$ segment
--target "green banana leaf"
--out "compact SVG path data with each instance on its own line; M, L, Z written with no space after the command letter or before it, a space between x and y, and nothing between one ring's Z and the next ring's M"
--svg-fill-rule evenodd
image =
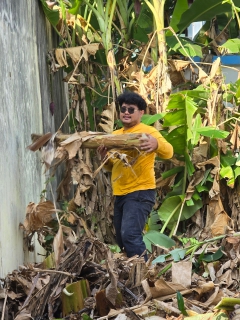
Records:
M143 239L147 249L150 252L152 252L152 248L151 245L158 245L165 248L170 248L174 246L175 246L175 241L170 238L164 234L161 233L155 230L151 230L149 231L143 235Z
M186 139L185 134L186 130L186 126L183 125L178 127L177 128L172 130L166 137L167 141L173 146L174 152L180 155L183 155L185 151L186 147Z
M171 217L171 218L167 225L170 230L173 227L174 223L178 221L178 219L182 205L182 197L180 196L174 196L166 199L162 204L158 211L159 216L161 221L166 222L170 219L168 218ZM182 210L181 217L180 221L186 220L193 216L196 212L196 211L202 207L202 200L196 200L198 201L193 201L194 205L188 207L186 203L185 203Z
M193 138L193 123L194 115L197 110L197 105L192 98L187 95L187 91L185 94L180 93L172 95L167 108L169 111L164 117L163 127L171 127L176 126L176 128L171 131L166 137L166 138L172 145L174 149L174 152L180 155L184 155L186 151L188 145L188 141Z
M209 21L214 17L217 15L228 12L232 12L232 6L228 3L224 3L224 5L222 0L211 0L205 1L199 0L195 0L189 8L189 9L185 11L182 15L177 27L180 31L180 35L191 23L198 21ZM233 0L234 4L238 7L240 7L240 0Z
M230 166L226 166L228 167L223 167L220 171L220 176L225 179L227 180L227 185L232 188L234 187L235 179L233 168Z
M197 132L204 136L217 139L224 139L229 135L229 131L219 130L213 127L204 127L202 128L197 129Z
M201 46L200 46L189 39L185 38L181 38L177 40L175 36L169 36L167 37L166 38L166 42L168 46L172 51L180 53L184 56L191 56L189 57L197 56L202 57L202 50ZM180 45L179 41L181 42L182 46ZM184 48L184 49L182 48L183 46Z
M175 5L173 13L171 19L170 25L176 33L179 30L177 26L177 25L179 22L183 13L188 10L189 6L188 4L188 0L178 0ZM165 34L167 35L172 34L170 30Z
M43 0L41 0L43 10L47 18L52 25L55 26L58 24L60 16L59 18L59 11L57 10L52 10L49 8L48 7L45 1Z
M71 0L69 1L73 4L72 5L71 9L68 10L68 12L74 15L78 14L79 13L79 9L82 2L82 0Z
M239 53L240 49L240 39L236 38L237 39L231 39L227 40L224 44L218 47L218 49L220 52L224 52L224 54L237 53Z
M217 309L222 310L220 309L228 310L232 310L230 311L234 310L234 306L236 305L240 305L240 300L239 298L231 297L223 297L219 303L213 308L215 309Z
M152 115L146 114L144 114L141 119L141 122L147 125L150 125L161 119L165 116L165 113L159 113L157 114Z
M194 146L198 144L200 136L200 134L197 130L202 126L202 123L200 114L197 114L197 115L194 121L192 129L193 129L193 134L191 140L191 144Z
M180 260L184 259L187 249L181 248L177 248L167 253L169 254L160 255L152 261L153 264L160 263L164 263L166 260L166 258L172 257L172 258L175 262L179 262Z

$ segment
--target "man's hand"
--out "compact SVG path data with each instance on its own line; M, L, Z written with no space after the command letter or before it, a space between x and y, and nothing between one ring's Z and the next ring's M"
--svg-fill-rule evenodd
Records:
M99 146L99 148L98 146L97 151L101 158L101 160L102 162L105 158L107 154L107 148L103 145Z
M158 143L157 139L152 136L149 134L143 134L146 136L139 139L141 143L140 144L140 149L144 151L149 153L152 152L158 148Z

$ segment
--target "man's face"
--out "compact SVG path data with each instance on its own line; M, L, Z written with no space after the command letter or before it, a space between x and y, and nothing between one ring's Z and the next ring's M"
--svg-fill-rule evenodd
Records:
M121 107L120 108L120 119L124 127L125 128L129 128L134 126L140 123L142 115L144 114L144 110L139 110L137 106L136 105L123 103Z

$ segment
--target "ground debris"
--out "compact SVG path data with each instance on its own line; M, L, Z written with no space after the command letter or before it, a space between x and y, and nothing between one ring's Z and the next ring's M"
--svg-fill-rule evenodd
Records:
M143 258L136 257L129 259L122 255L118 255L118 258L114 258L114 254L110 250L107 245L101 242L96 238L87 236L73 243L61 254L59 263L57 268L45 269L45 263L39 264L29 264L25 266L19 266L19 270L15 270L2 280L4 289L1 289L0 303L6 299L7 301L7 308L3 311L8 312L4 319L44 319L63 318L62 313L63 299L76 295L76 292L68 292L68 285L84 279L89 287L89 292L84 301L83 311L94 318L108 315L108 311L124 307L128 308L144 300L142 296L144 292L138 279L139 277L135 272L140 269L135 265L145 265ZM67 318L81 317L83 310L79 310L76 314L71 313L64 316ZM84 289L80 294L84 295ZM100 293L103 296L99 298Z
M237 241L230 237L224 240L228 245L232 244L230 251L234 248L235 252L232 256L232 260L222 259L215 266L215 277L213 282L210 275L190 273L191 283L187 288L182 283L182 277L186 277L187 273L179 275L179 283L171 281L170 272L176 272L176 268L168 272L163 276L154 278L148 275L157 274L153 269L159 270L161 264L147 266L142 258L136 257L128 258L122 253L112 253L107 245L93 237L86 237L70 245L62 252L58 268L45 269L44 264L29 264L25 266L20 266L19 270L15 270L4 279L2 279L3 287L0 291L0 312L5 312L5 320L15 319L19 320L30 319L42 320L58 318L63 319L158 319L178 320L185 319L183 312L177 300L176 292L181 292L183 304L188 316L186 319L219 319L229 319L224 316L234 319L238 319L239 312L240 298L238 283L239 275L238 262L235 258L239 256L236 245ZM76 310L72 309L66 313L69 307L71 298L79 301L81 295L83 305ZM81 290L70 291L71 285L82 282ZM181 272L182 262L179 262L179 267ZM201 251L195 252L196 257ZM226 313L221 313L224 308ZM204 318L199 318L200 314Z
M148 263L144 263L144 258L136 256L128 259L124 253L113 253L108 245L102 242L89 231L80 218L81 225L86 229L82 236L76 235L70 239L71 234L68 228L62 225L63 239L63 249L57 258L59 263L54 262L54 253L50 254L42 264L29 264L22 266L7 275L6 279L1 279L0 296L0 313L5 320L17 320L34 319L38 320L53 319L144 319L152 320L157 319L179 320L186 319L196 320L201 319L211 320L218 319L238 319L240 302L239 283L239 264L240 260L239 249L239 234L219 237L219 242L207 240L207 244L196 244L196 248L190 254L186 254L177 262L169 250L167 261L154 263L160 256L156 257L156 251L154 247ZM163 273L166 264L172 266ZM42 232L38 229L38 234Z

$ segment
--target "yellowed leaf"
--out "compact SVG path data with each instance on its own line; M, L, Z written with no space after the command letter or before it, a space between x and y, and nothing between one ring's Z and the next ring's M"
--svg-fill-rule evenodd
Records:
M176 60L168 60L168 63L171 64L172 69L173 71L175 70L180 71L188 67L191 63L190 61Z
M105 294L106 292L106 297L115 307L116 302L116 298L118 294L117 281L118 283L118 273L115 266L115 263L111 256L111 252L109 249L107 252L107 266L110 277L110 284L106 287Z
M204 305L208 307L208 306L212 305L213 302L216 298L219 292L219 287L215 287L214 289L214 293L209 297L207 301L204 302Z
M218 278L218 282L219 286L224 285L228 287L232 285L234 282L234 280L232 278L232 271L233 270L229 269L227 271Z
M218 57L213 63L211 69L210 76L209 74L210 79L213 79L215 77L218 72L219 74L220 62L220 57Z
M234 129L233 133L232 133L230 141L232 145L234 150L239 149L240 147L240 141L239 136L240 130L238 125L236 122Z
M73 75L71 75L68 80L67 82L70 84L74 84L79 85L81 82L81 78L79 82Z
M81 218L79 218L79 220L81 223L81 224L83 227L85 231L87 236L90 237L92 237L92 235L87 226L85 221Z
M62 227L63 226L59 225L59 228L57 233L54 238L53 243L54 254L56 267L58 267L58 266L60 262L61 254L62 254L64 249L63 244L63 232Z
M55 55L58 63L61 67L68 66L67 60L66 53L65 49L56 49L55 51Z
M77 238L75 233L72 228L68 227L64 225L62 225L62 230L64 233L64 242L67 243L72 244L76 242Z
M191 284L192 266L192 262L190 261L178 261L180 262L174 263L172 265L172 282L175 283L181 284L183 286L187 288L189 288Z
M169 186L171 186L177 174L174 174L174 175L165 179L164 179L161 177L157 179L156 180L156 184L157 188Z
M45 165L46 171L49 169L54 158L55 152L55 140L56 132L50 139L47 144L42 147L42 155L41 153L42 159Z
M115 106L115 102L112 102L111 104L107 106L107 109L103 110L103 112L101 114L101 121L99 125L104 131L104 132L111 133L113 130L114 120Z
M36 231L46 225L52 220L53 220L53 214L54 206L52 202L50 201L44 201L46 202L41 202L37 204L30 202L27 207L26 212L26 218L22 226L25 230L27 234Z
M230 237L232 236L228 237L227 236L226 240L228 243L235 244L239 244L240 240L240 239L236 237Z
M115 58L112 50L109 50L108 54L107 55L107 61L108 65L111 70L114 70L115 66Z
M194 192L195 192L195 186L197 185L203 180L204 176L204 171L200 170L199 170L195 172L192 178L192 179L189 184L186 192L187 196L186 199L189 200Z
M199 163L198 162L197 167L200 168L207 165L207 164L211 164L218 168L220 167L220 161L218 156L216 156L208 160L201 163Z
M231 219L227 214L225 211L217 215L215 219L213 225L212 223L211 230L212 234L214 237L217 236L222 235L227 233L228 229L228 225L230 224L231 220Z
M202 281L198 281L198 287L193 289L195 291L201 296L204 294L213 290L215 286L213 282L212 281L206 282Z
M154 286L149 286L148 282L141 281L144 283L144 289L148 297L156 298L168 296L172 294L175 294L177 290L178 291L182 292L182 291L186 290L186 287L179 283L167 282L163 279L158 279L160 280L155 281Z
M75 64L79 62L79 61L82 57L82 47L80 46L76 47L67 48L65 49L67 53L68 53L72 60Z
M66 157L67 159L68 154L64 147L58 147L55 152L55 153L54 157L59 159L64 160Z
M68 152L69 158L70 159L71 159L76 156L77 151L78 151L82 144L82 138L80 133L76 133L72 135L70 137L61 143L60 145L64 147L64 149Z
M148 306L141 306L141 307L134 309L134 313L140 316L145 316L143 315L147 316L149 312L149 310Z
M97 51L99 48L99 43L90 43L92 44L88 44L83 46L90 55L95 55Z
M202 70L204 69L199 68L199 73L198 77L197 82L201 82L206 84L207 83L210 81L209 76L205 73L206 72Z

